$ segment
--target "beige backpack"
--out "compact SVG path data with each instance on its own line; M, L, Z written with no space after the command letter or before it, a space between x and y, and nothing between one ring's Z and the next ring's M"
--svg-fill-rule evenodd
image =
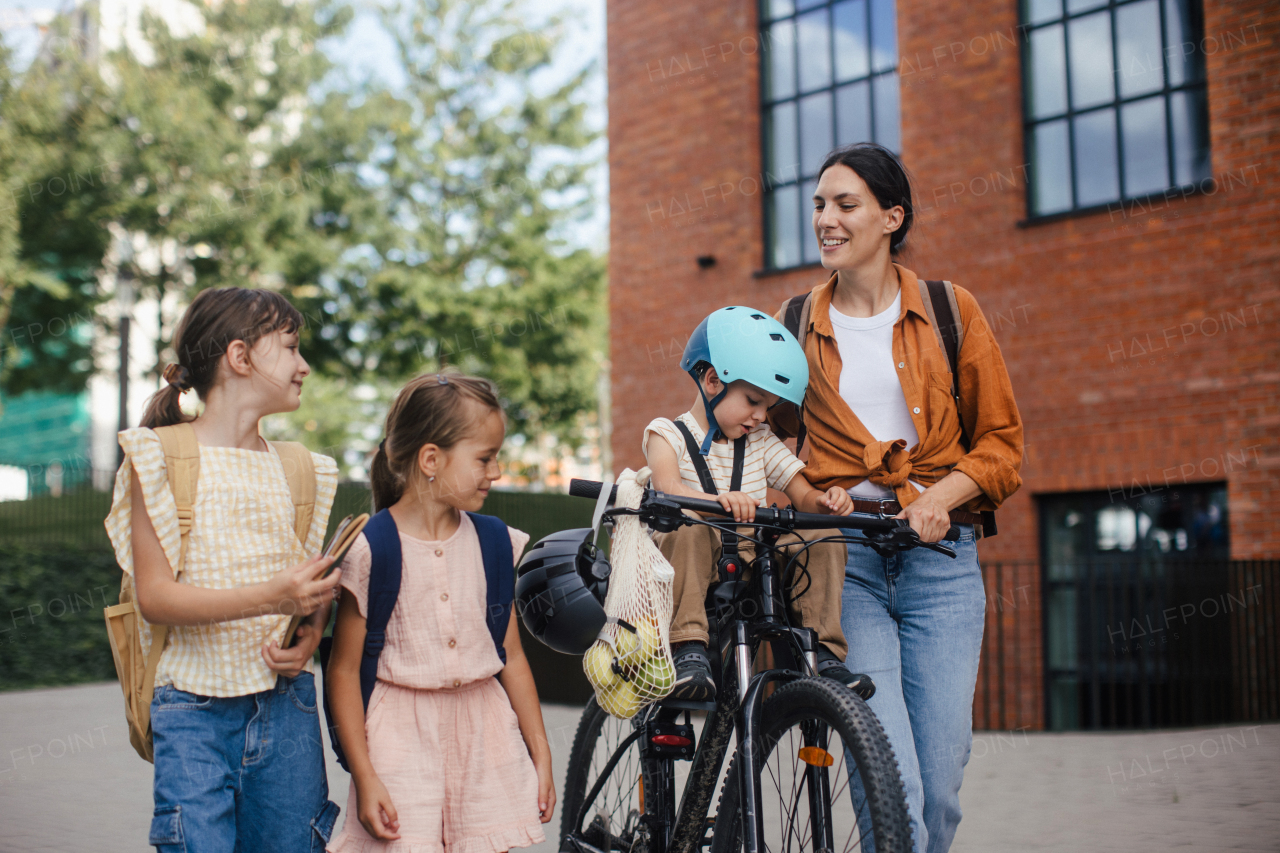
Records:
M140 756L150 762L154 760L150 711L157 668L168 634L168 626L150 625L151 641L149 654L143 657L140 633L143 625L136 603L133 577L124 572L121 583L119 604L105 608L104 614L115 667L123 693L130 741ZM176 504L181 538L181 547L175 577L182 571L192 523L200 461L198 444L194 430L188 422L154 429L164 450L168 482ZM314 467L310 452L304 445L294 442L271 442L283 462L295 511L295 533L305 544L314 512L316 488Z

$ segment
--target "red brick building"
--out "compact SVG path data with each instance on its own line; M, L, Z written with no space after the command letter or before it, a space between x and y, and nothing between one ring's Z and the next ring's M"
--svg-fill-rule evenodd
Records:
M1024 486L999 512L1000 535L981 544L984 564L1005 564L998 585L989 571L988 646L1003 687L980 684L977 718L988 727L1168 724L1175 721L1098 710L1133 699L1135 689L1082 668L1076 593L1049 589L1061 573L1047 564L1147 552L1238 559L1280 558L1280 208L1276 188L1280 132L1280 22L1271 3L1210 1L980 0L962 4L920 0L690 0L612 0L608 9L613 449L616 469L643 464L640 433L651 417L685 411L695 391L677 365L687 335L709 310L735 303L775 311L783 299L826 280L822 267L805 263L814 241L802 200L813 159L834 144L873 138L899 150L916 183L917 222L903 263L925 278L947 278L975 293L1002 348L1026 426ZM1172 606L1200 594L1185 587L1146 604ZM1124 626L1101 637L1111 653L1133 633Z

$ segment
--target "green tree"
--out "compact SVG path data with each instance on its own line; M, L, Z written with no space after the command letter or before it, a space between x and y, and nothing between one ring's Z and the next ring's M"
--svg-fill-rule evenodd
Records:
M333 349L320 355L327 369L401 376L450 365L492 377L509 400L514 430L532 433L548 431L576 444L583 414L594 408L597 366L606 348L605 276L603 258L566 242L563 232L588 212L591 201L585 151L596 137L585 121L584 85L594 69L589 65L548 91L538 91L560 39L561 22L553 18L535 32L522 22L522 5L511 0L477 4L450 0L425 0L385 10L382 23L394 39L407 83L396 95L396 116L368 166L379 174L379 193L390 228L336 276L325 280Z
M534 80L551 65L557 22L544 35L526 30L514 1L480 5L428 0L385 12L408 82L402 90L346 83L320 47L347 29L351 8L335 1L249 0L204 7L205 27L199 34L175 35L157 17L144 16L143 31L153 55L145 63L127 49L100 56L71 50L13 76L5 56L0 73L0 175L11 201L0 219L0 289L10 333L0 354L0 390L10 394L37 387L77 390L94 368L86 337L22 336L17 329L59 318L93 319L113 277L125 277L143 295L177 294L179 306L204 287L234 285L276 288L309 318L303 345L314 367L338 388L377 387L448 364L496 378L508 399L516 430L553 432L571 439L594 402L596 366L604 349L604 260L566 242L563 231L588 209L585 150L591 142L580 91L591 68L546 92L535 91ZM159 341L156 368L170 357Z

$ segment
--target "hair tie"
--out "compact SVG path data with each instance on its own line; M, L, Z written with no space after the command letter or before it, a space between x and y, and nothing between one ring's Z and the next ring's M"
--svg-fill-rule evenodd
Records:
M447 385L449 384L447 376L443 374L437 373L437 381L439 385Z
M378 450L384 454L386 454L385 445L385 438L379 442L378 446Z
M171 363L165 367L162 373L162 377L170 385L177 388L181 391L186 391L192 388L191 372L185 367L177 363Z

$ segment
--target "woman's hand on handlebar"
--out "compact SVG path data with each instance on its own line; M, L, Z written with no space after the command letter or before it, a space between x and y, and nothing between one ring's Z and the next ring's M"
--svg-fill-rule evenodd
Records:
M939 542L948 532L951 526L948 509L933 499L925 492L896 516L896 518L905 519L923 542Z
M751 523L754 519L758 504L752 497L742 492L730 492L714 497L728 515L732 515L735 521L739 523Z

